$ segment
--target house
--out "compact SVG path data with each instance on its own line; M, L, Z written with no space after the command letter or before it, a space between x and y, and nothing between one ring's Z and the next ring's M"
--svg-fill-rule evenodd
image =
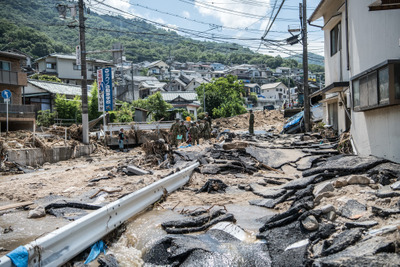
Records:
M398 1L381 0L377 1L355 0L351 1L339 0L322 0L309 19L310 23L322 17L324 22L325 56L325 81L326 87L311 95L319 94L324 96L322 102L325 107L325 122L336 126L339 133L350 128L351 138L355 152L360 155L373 155L385 158L400 163L400 126L399 122L400 114L400 51L399 46L400 26L400 13Z
M291 69L287 67L277 67L275 71L275 74L274 75L279 77L282 76L289 76L291 72Z
M224 65L220 63L213 63L211 64L210 64L212 72L213 71L221 71L225 70L225 65Z
M184 108L196 118L197 118L197 110L200 106L200 102L198 101L198 97L196 92L161 92L161 94L163 98L163 100L171 104L175 109L178 108Z
M276 104L278 105L283 104L284 100L288 100L288 89L286 85L281 82L276 82L278 83L273 83L265 84L261 86L261 95L262 95L268 99L272 99L276 100Z
M147 96L155 94L157 92L161 92L166 90L163 89L166 84L167 83L159 82L158 80L156 81L151 81L148 80L140 82L138 89L139 91L139 98L141 98L142 99L147 97Z
M40 74L54 75L61 79L63 83L79 85L81 84L81 66L76 64L76 55L64 55L55 53L38 59L35 62L37 69ZM87 76L88 84L92 83L96 80L97 76L97 70L100 69L115 66L110 62L106 61L87 58Z
M27 74L21 71L21 66L26 59L26 56L12 52L8 52L0 51L0 92L8 89L11 93L11 97L8 106L8 116L9 126L8 128L10 131L23 129L32 130L35 123L35 111L34 106L28 105L23 105L22 96L25 86L27 86ZM7 105L4 98L0 96L0 126L2 132L6 131L7 111Z
M147 91L143 89L146 85L142 82L146 82L149 84L158 84L159 82L157 78L152 76L133 76L129 74L125 74L124 77L125 82L125 86L120 88L117 94L116 98L121 101L127 102L131 102L140 98L143 98L149 95L150 95L150 90ZM142 90L142 92L140 95L140 87Z
M57 94L65 95L67 99L72 99L76 96L82 96L82 90L80 86L69 84L45 81L36 80L32 79L28 79L28 82L24 92L23 96L25 100L26 104L34 105L37 110L49 110L53 113L55 104L54 102Z
M244 86L246 92L246 96L249 96L251 92L252 93L256 93L257 95L261 94L261 88L258 83L254 83L248 84L250 83L245 83Z
M178 77L180 78L175 78L171 83L167 84L164 88L168 91L193 91L203 83L207 83L210 81L207 79L195 76L189 76L182 74Z
M148 76L152 75L157 77L161 80L164 79L164 74L168 71L169 67L169 65L165 63L165 62L161 60L158 60L151 63L146 67L148 70Z

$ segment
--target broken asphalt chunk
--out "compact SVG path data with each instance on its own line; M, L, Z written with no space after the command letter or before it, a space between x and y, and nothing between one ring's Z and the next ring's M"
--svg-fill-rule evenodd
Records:
M332 240L331 243L327 248L322 251L322 255L325 256L333 254L343 250L349 246L354 244L355 243L361 238L362 234L362 229L356 228L354 229L346 230L341 233Z
M150 174L150 172L139 168L134 166L130 166L132 165L128 166L127 165L126 169L128 176L129 174L134 175L145 175Z
M252 146L246 147L246 152L256 159L260 162L275 169L277 169L284 165L288 163L295 162L306 155L300 151L291 149L272 149L260 148Z
M367 209L366 205L360 204L357 200L351 199L346 202L346 203L340 210L340 215L349 219L357 219L362 216L363 216Z
M203 187L199 189L196 193L206 192L209 193L224 193L226 188L228 187L227 185L220 180L218 179L209 179L203 186Z

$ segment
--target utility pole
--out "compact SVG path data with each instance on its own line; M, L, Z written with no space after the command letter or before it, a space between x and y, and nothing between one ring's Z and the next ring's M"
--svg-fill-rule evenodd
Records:
M310 130L310 101L309 97L308 74L308 62L307 39L307 1L303 0L303 4L300 3L300 11L302 22L302 26L303 26L302 30L303 36L302 35L303 49L303 78L304 98L304 118L305 132L309 132Z
M81 61L81 79L82 101L82 124L83 144L89 144L89 134L88 111L88 107L87 84L87 72L86 59L85 36L84 11L84 5L83 0L79 0L78 7L79 5L79 33L80 39Z

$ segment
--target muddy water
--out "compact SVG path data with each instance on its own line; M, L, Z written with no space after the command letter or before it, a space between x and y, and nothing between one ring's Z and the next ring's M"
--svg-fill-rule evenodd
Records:
M142 266L143 264L142 255L156 242L168 234L161 228L161 223L166 221L182 219L186 217L175 211L167 210L153 210L139 215L128 222L126 231L117 243L116 243L111 246L109 251L116 256L121 266ZM237 205L231 204L226 206L228 212L234 214L237 221L236 224L244 230L246 235L243 241L247 243L251 243L256 242L256 235L262 223L255 220L261 217L274 214L274 212L260 207L245 205ZM193 210L199 207L188 207L184 210Z
M51 216L47 216L42 218L34 219L27 219L28 211L11 211L13 212L3 213L0 217L0 226L1 230L0 237L0 247L1 247L8 251L0 251L0 256L4 255L21 245L25 245L36 239L45 235L69 223L70 222L62 218L58 218ZM3 233L4 229L9 228L11 225L12 231L7 233Z

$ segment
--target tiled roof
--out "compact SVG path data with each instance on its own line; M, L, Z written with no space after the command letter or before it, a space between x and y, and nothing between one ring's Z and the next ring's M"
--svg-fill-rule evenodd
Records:
M188 92L182 91L175 91L173 92L161 92L161 94L164 100L168 102L173 100L179 97L183 98L189 101L193 101L197 100L197 93L192 91Z
M77 96L75 95L81 96L82 92L81 90L81 86L59 83L44 81L36 80L32 79L28 79L28 83L33 85L39 88L47 91L54 94L72 95Z

